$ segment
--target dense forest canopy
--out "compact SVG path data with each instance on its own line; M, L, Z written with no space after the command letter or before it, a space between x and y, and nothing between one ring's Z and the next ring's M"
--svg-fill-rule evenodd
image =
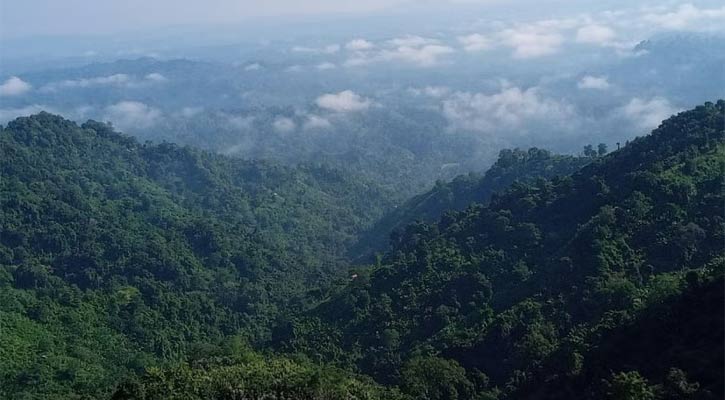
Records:
M639 138L622 149L595 160L571 176L518 184L492 198L489 206L475 205L464 211L448 213L435 223L415 222L393 240L392 248L377 266L358 277L349 286L304 316L277 329L276 344L287 351L307 353L364 372L387 384L400 385L411 394L442 391L441 398L471 398L475 392L486 398L683 398L672 390L686 390L692 398L721 398L723 391L723 194L725 101L706 104L667 120L649 136ZM422 374L427 370L444 370L438 375ZM625 393L641 389L644 397Z
M17 333L3 336L3 396L30 390L47 395L73 389L81 393L103 393L123 373L147 367L150 360L175 359L237 334L252 342L266 338L271 321L283 314L301 310L330 284L345 274L345 251L358 234L389 207L389 194L371 182L351 178L327 167L310 165L293 169L268 163L238 160L168 144L143 145L103 124L89 122L80 126L54 115L45 113L13 121L0 132L1 170L0 258L3 331Z
M353 248L353 255L358 257L365 256L366 252L383 250L387 244L391 234L401 230L413 222L420 221L434 222L448 211L461 211L474 203L486 203L495 192L505 189L516 181L524 182L542 178L549 178L569 175L590 162L594 158L605 155L608 147L604 144L600 144L596 152L591 144L585 147L584 156L557 155L543 149L531 148L525 151L520 149L505 149L501 151L496 162L482 175L474 173L458 176L449 182L437 181L432 189L411 199L389 212L364 233Z
M721 0L435 0L305 0L71 0L0 1L0 400L724 400L725 394L725 6Z
M725 100L672 116L651 134L610 153L587 148L583 157L558 156L540 149L504 151L487 174L462 176L394 209L390 192L365 179L321 165L280 166L269 162L246 161L169 144L143 144L93 120L81 125L47 113L11 121L0 133L0 298L0 398L224 399L247 398L485 399L562 398L597 399L715 399L723 396L723 182L725 167ZM390 247L370 266L350 267L348 256L377 229L387 237L394 226Z

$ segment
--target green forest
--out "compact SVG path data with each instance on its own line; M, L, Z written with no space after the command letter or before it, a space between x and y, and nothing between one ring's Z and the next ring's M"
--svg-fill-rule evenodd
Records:
M319 163L293 166L239 159L169 143L144 143L93 120L81 125L46 112L10 121L0 132L0 399L35 399L386 399L415 400L601 399L622 400L721 399L725 396L725 211L725 101L719 100L670 117L649 135L635 139L615 151L587 146L582 156L557 155L539 148L503 150L487 173L463 175L404 202L391 186Z

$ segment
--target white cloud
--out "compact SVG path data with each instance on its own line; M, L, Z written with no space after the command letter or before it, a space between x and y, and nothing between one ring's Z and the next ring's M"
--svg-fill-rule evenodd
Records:
M457 38L458 40L467 52L478 52L488 50L494 46L492 41L487 37L483 35L479 34L470 34L472 35L462 36Z
M337 68L337 66L333 63L328 62L324 62L319 64L315 67L319 70L328 70Z
M144 87L150 84L156 84L168 81L167 77L157 72L146 74L142 79L141 79L122 73L105 76L67 80L56 82L52 82L39 89L43 92L53 92L61 89L74 88L86 88L110 86L134 88Z
M255 71L260 70L262 69L262 65L258 63L253 63L244 67L244 70L247 71Z
M285 117L279 117L275 119L272 125L275 131L279 133L288 133L294 131L296 128L296 124L292 119Z
M681 5L675 11L661 12L654 12L644 15L643 19L647 22L655 24L663 28L677 30L692 28L702 28L704 24L717 24L722 28L721 24L725 24L725 5L719 8L705 9L701 9L690 3Z
M243 131L252 128L254 120L254 117L250 116L243 116L223 113L219 113L219 115L226 119L229 126L234 129Z
M539 128L547 125L564 126L566 121L570 120L573 114L573 108L569 105L541 96L536 87L523 90L517 87L504 87L497 93L490 94L459 92L454 94L443 102L443 114L447 118L452 129L484 132L488 133L499 132L507 132L521 135L526 134L529 126Z
M355 39L348 42L345 46L345 48L350 51L360 51L373 49L375 46L373 43L364 39Z
M450 93L450 88L445 86L428 86L421 89L414 88L410 90L411 93L417 96L423 95L434 98L441 98L445 96Z
M455 53L454 49L448 46L432 44L428 44L419 47L403 46L391 49L384 49L376 53L368 53L358 52L352 57L345 62L345 66L351 67L383 62L402 62L415 65L421 67L431 67L440 64L442 57L448 54Z
M317 48L313 47L299 46L292 47L292 51L295 52L314 54L334 54L340 51L341 46L337 44L333 44Z
M633 98L624 106L619 111L641 129L646 130L656 128L664 120L679 111L678 109L671 104L666 98L660 97L655 97L648 100L640 98Z
M46 87L67 88L79 87L83 88L97 86L121 86L131 82L131 77L126 74L114 74L114 75L91 78L86 78L74 80L65 80L54 84L50 84Z
M612 29L606 26L594 24L590 24L582 27L577 30L576 39L577 42L582 43L601 44L601 45L610 43L615 38L616 34Z
M145 76L146 80L154 82L165 82L169 80L163 75L159 73L150 73Z
M429 67L437 65L441 62L441 58L445 55L455 52L453 48L442 44L437 40L416 36L409 35L392 39L385 42L380 47L360 46L357 50L353 51L351 56L343 65L350 67L367 65L375 63L392 62L401 62L415 65L421 67Z
M394 51L383 53L384 57L393 60L399 60L404 61L425 67L435 65L440 62L440 57L447 54L453 53L455 51L451 47L439 45L425 45L421 47L412 47L406 46L400 47Z
M160 111L141 102L133 101L122 101L107 107L106 106L104 118L111 121L115 125L122 129L127 130L144 129L149 128L156 124L160 120L162 115Z
M301 72L303 69L303 67L299 65L294 65L287 67L285 70L285 72L289 72L294 73Z
M554 54L558 52L563 42L563 36L556 31L548 30L533 26L523 26L523 27L507 29L501 32L500 36L503 42L514 49L513 57L522 59L533 58Z
M19 117L27 116L31 115L36 114L42 111L46 111L52 113L58 113L50 107L45 105L35 104L20 108L4 109L0 109L0 123L5 123Z
M577 85L579 89L589 89L606 90L611 86L606 77L584 76L578 83Z
M202 112L204 108L198 107L185 107L181 109L180 114L182 116L186 118L190 118L195 116Z
M31 90L32 86L28 83L24 81L20 78L16 76L12 76L0 85L0 96L14 96L23 94Z
M388 44L393 47L418 47L433 44L439 43L439 41L434 39L426 38L420 36L414 35L406 35L406 36L395 38L387 41L387 45Z
M354 112L367 110L372 105L372 101L362 97L349 89L335 94L325 94L317 98L316 104L321 108L335 112Z
M327 129L331 127L331 124L329 120L317 115L311 114L307 116L307 120L304 124L304 129L306 130Z

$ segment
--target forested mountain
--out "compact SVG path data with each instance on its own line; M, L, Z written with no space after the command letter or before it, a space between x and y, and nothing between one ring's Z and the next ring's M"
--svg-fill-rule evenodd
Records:
M194 352L198 343L219 343L234 334L251 341L263 339L273 318L305 308L310 296L345 271L344 254L359 232L389 208L388 195L373 184L322 166L304 166L294 169L261 162L242 161L169 144L143 145L103 124L90 121L82 126L46 113L13 121L0 132L0 297L0 359L0 397L23 398L23 393L65 398L71 392L97 396L111 389L121 374L153 365L154 360L173 359Z
M495 167L483 177L469 176L436 187L429 196L411 200L397 216L427 220L411 223L392 237L391 248L372 266L349 269L345 257L361 235L391 207L390 194L374 184L323 166L303 165L297 168L230 158L170 144L142 144L92 120L80 126L48 113L13 120L0 133L0 397L18 399L77 398L149 399L338 398L387 399L718 399L723 397L724 310L723 263L723 179L725 175L725 100L673 116L648 136L639 138L610 154L578 158L552 155L542 150L503 152Z
M425 193L415 196L383 217L361 237L358 243L353 249L353 254L358 257L367 255L371 251L380 251L388 244L391 233L404 228L408 225L417 221L430 222L437 221L446 211L462 211L474 203L485 204L495 192L501 191L517 181L526 182L541 178L552 178L556 176L567 176L589 163L593 158L607 153L606 145L601 144L597 153L591 146L586 146L587 154L582 157L555 154L543 149L531 148L526 151L519 149L506 149L501 151L497 160L483 175L473 173L459 176L449 182L437 181L435 186Z
M475 205L462 212L448 213L435 223L414 223L393 241L393 249L370 271L361 270L350 284L305 317L276 327L274 344L287 351L302 352L369 374L382 383L401 386L403 391L417 398L468 399L472 398L681 399L718 399L723 397L723 263L723 180L725 168L725 100L709 103L666 120L651 135L637 139L620 150L598 159L571 176L518 184L491 199L489 206Z

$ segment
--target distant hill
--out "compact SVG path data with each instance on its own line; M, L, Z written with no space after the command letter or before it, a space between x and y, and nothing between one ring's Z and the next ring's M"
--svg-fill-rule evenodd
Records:
M439 219L446 211L462 211L473 203L486 204L494 193L505 189L515 182L531 182L535 180L569 175L593 160L590 156L582 157L563 155L556 155L546 150L536 148L532 148L526 151L518 149L501 151L497 160L482 176L474 173L459 176L447 183L438 181L432 189L409 200L386 215L361 237L360 241L352 250L357 257L369 256L370 251L383 251L389 241L391 234L416 221L433 222Z

